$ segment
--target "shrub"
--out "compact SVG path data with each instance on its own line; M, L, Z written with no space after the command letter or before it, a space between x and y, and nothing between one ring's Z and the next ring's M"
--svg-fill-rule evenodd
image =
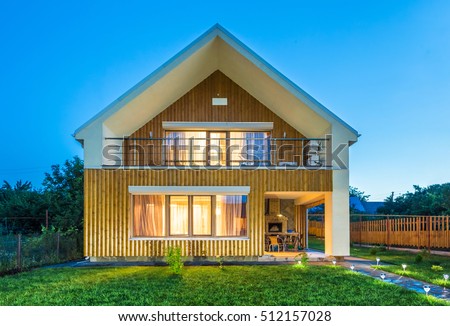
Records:
M420 254L417 254L415 258L415 263L419 264L420 263L422 262L423 258L424 257Z
M378 251L378 248L376 247L372 247L370 250L370 255L376 255Z
M301 265L306 266L308 264L309 258L307 254L305 253L301 253L296 256L295 256L294 260L301 263Z
M441 272L443 271L443 267L438 265L432 265L431 269L436 272Z
M219 269L223 269L223 264L224 260L223 256L217 256L216 258L217 264L218 262Z
M169 266L170 269L173 273L177 275L181 274L182 269L184 265L184 264L181 258L181 248L177 247L169 247L167 253L166 261Z
M425 258L430 256L430 251L429 253L427 249L422 249L420 254Z

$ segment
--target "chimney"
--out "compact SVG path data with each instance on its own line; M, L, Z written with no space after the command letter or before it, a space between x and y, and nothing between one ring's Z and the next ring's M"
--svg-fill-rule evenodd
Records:
M280 213L280 200L276 198L270 198L269 201L269 215L279 215Z

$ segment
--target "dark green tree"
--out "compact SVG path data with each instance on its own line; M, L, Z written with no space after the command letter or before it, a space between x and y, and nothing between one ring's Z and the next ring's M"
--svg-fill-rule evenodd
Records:
M51 167L51 173L46 173L43 183L44 191L49 201L49 210L53 226L63 231L70 229L75 229L82 230L83 224L83 162L77 155L70 160L66 160L62 166L58 164Z
M8 232L17 233L32 233L40 231L41 225L45 222L44 218L46 209L48 204L45 196L42 191L34 189L29 181L24 181L20 180L13 186L5 180L0 188L0 214L2 233Z
M385 205L379 209L380 213L386 214L427 215L450 215L450 183L446 183L444 184L437 184L426 187L414 186L414 192L408 192L394 198L394 194L393 193L385 199Z

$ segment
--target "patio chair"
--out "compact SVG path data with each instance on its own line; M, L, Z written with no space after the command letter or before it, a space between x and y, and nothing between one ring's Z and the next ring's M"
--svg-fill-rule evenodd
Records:
M269 251L273 251L277 250L279 253L281 245L278 240L279 240L278 236L269 236Z

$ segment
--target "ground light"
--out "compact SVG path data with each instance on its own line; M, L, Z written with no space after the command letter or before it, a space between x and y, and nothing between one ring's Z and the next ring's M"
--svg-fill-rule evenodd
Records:
M379 265L380 259L379 257L376 257L377 267Z
M402 264L403 271L404 273L407 267L407 264Z
M428 296L428 292L430 291L430 286L428 285L424 285L423 288L427 296Z
M353 264L350 266L351 271L352 270L353 271L355 267Z
M443 274L444 282L445 280L444 287L444 291L448 291L446 289L448 278L449 280L449 275L447 274Z
M385 273L381 273L380 276L383 281L384 281L384 280L386 276L386 274Z
M333 258L332 262L335 267L336 264L336 260L334 259Z

